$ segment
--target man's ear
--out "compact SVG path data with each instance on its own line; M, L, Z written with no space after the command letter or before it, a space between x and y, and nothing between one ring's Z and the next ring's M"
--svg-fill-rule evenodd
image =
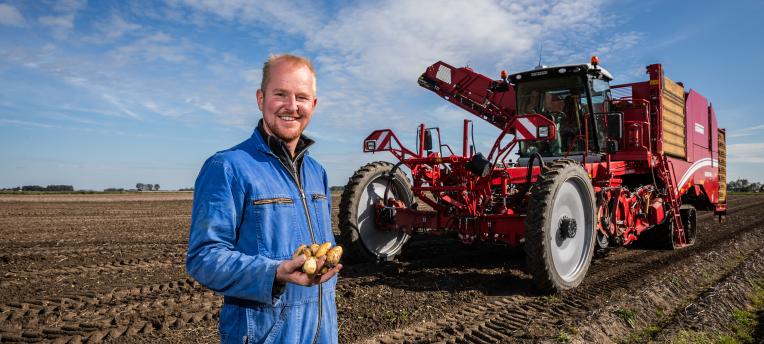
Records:
M316 97L314 97L313 101L313 105L312 103L314 110L317 104L318 100L318 98Z
M258 103L258 107L262 113L264 110L264 94L262 90L260 89L258 89L256 93L257 103Z

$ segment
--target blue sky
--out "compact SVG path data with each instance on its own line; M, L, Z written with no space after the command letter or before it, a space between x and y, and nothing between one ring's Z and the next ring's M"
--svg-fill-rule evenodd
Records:
M375 128L392 128L410 146L418 122L441 127L447 144L458 145L463 118L474 118L418 86L417 79L427 66L439 60L497 77L501 68L514 72L531 68L538 63L538 47L542 44L544 65L586 63L594 53L620 84L646 80L645 65L663 62L667 75L706 96L714 104L720 127L728 128L729 177L764 181L764 126L762 89L764 50L759 27L764 19L764 3L760 1L443 1L388 1L362 2L209 0L132 1L0 1L0 187L35 184L73 184L77 189L130 188L139 182L160 184L164 190L192 186L202 162L210 155L248 138L261 115L255 103L262 63L270 53L291 52L313 58L318 74L318 108L306 133L318 140L311 153L328 168L331 185L344 185L354 170L368 161L390 159L389 155L360 153L362 139ZM498 132L477 120L476 139L479 150L486 151Z

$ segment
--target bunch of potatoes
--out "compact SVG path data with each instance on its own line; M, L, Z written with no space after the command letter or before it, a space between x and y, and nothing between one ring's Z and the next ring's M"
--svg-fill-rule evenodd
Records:
M326 242L320 245L315 243L308 246L304 244L300 245L293 255L293 259L297 258L300 254L304 254L307 258L302 267L303 272L310 275L316 274L317 266L317 259L326 256L326 260L322 268L318 273L318 275L322 275L328 272L330 269L338 264L343 253L343 248L340 246L330 247L332 246L330 242Z

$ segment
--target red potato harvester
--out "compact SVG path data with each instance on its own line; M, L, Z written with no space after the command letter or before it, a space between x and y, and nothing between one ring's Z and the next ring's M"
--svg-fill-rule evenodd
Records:
M373 162L357 170L346 185L340 204L341 240L350 261L383 261L395 258L413 234L454 235L467 244L480 241L524 246L528 268L538 289L553 292L574 288L584 279L596 247L632 244L638 240L669 249L680 249L696 242L696 210L713 210L721 221L726 212L725 130L718 128L714 110L703 95L667 78L660 63L647 66L648 81L610 86L612 76L594 56L589 64L542 67L508 76L505 71L497 81L466 68L456 68L439 61L428 68L419 78L419 85L502 130L487 156L474 151L474 137L470 146L471 121L465 119L461 155L440 141L440 130L419 125L415 151L404 147L391 129L374 130L363 142L363 152L389 152L400 161L396 164ZM411 184L400 167L411 170ZM433 151L433 133L439 144ZM510 152L517 152L517 160L510 159ZM419 202L427 204L429 209L420 209Z

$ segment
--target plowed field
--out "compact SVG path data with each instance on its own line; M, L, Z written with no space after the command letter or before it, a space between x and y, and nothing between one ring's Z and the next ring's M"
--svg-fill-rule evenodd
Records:
M464 246L451 239L414 238L398 261L382 265L366 264L348 266L342 271L337 294L341 343L408 343L453 342L464 343L569 342L576 343L643 342L710 343L726 340L761 342L764 326L756 324L764 307L764 196L738 196L730 199L728 220L720 225L710 214L699 214L697 245L677 251L619 248L599 252L582 287L557 295L540 295L531 288L530 277L524 270L522 250L492 246ZM189 279L183 271L192 197L190 193L149 193L121 195L0 195L0 342L118 343L217 342L217 317L222 298ZM333 205L340 204L335 194Z

